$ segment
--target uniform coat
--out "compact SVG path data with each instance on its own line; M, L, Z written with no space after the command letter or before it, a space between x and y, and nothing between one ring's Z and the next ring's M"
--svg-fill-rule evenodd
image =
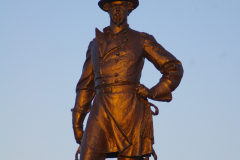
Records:
M112 35L109 27L105 28L103 33L96 29L96 37L89 45L83 69L82 75L77 85L77 94L75 106L73 110L77 112L86 113L91 110L82 142L81 154L102 153L114 153L118 152L123 156L132 157L148 155L153 152L152 146L154 142L151 110L147 104L146 100L142 98L135 92L134 87L140 83L141 74L145 57L163 74L160 80L151 90L154 94L153 99L159 101L171 101L172 97L171 93L180 83L183 73L181 62L157 43L153 36L133 30L127 27L116 35ZM111 92L114 87L118 87L117 91ZM129 88L122 91L119 88ZM94 98L93 105L90 104Z

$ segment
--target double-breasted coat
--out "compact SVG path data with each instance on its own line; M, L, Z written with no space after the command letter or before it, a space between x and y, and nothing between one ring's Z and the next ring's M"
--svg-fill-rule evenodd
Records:
M145 58L152 62L156 68L163 74L158 84L150 89L154 94L153 99L159 101L171 101L172 97L171 93L180 83L183 73L183 69L180 61L167 51L159 44L156 41L153 36L133 30L127 27L115 35L111 35L110 27L105 28L103 33L96 29L96 38L90 44L87 51L86 58L83 68L82 75L77 85L76 91L77 93L75 106L73 110L76 112L86 113L90 112L85 132L83 136L82 143L81 153L87 154L96 153L110 153L109 154L118 152L123 156L131 157L148 155L153 152L152 146L154 142L151 110L144 99L139 96L135 91L136 85L140 83L141 74ZM91 104L93 99L93 104Z

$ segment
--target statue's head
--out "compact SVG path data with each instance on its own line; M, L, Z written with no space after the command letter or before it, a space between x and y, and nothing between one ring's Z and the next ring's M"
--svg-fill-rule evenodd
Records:
M110 19L118 26L120 26L127 18L127 17L139 4L138 0L100 0L98 4L101 9L109 13Z

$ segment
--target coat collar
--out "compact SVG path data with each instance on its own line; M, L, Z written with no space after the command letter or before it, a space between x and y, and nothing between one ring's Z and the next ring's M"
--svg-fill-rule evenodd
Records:
M115 49L115 48L119 48L122 44L126 42L128 39L129 26L127 25L124 29L115 35L113 35L112 36L111 31L109 26L105 28L104 27L103 33L96 28L96 37L98 48L100 53L100 57L104 57L106 53L107 53ZM110 35L112 38L108 45L107 41L107 37L108 39Z
M103 33L96 28L96 38L98 49L100 53L100 57L102 57L107 46L107 43L106 38L104 34L105 33Z
M107 38L111 37L113 39L117 37L119 35L126 34L129 30L129 25L127 24L121 31L114 35L115 34L112 34L110 26L107 27L103 29L103 31L105 35L106 39Z

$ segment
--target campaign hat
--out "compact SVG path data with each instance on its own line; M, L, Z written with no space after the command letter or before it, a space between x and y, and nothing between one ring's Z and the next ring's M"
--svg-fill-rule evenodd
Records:
M99 7L103 10L107 12L108 11L103 9L103 8L106 3L108 3L116 1L125 1L133 3L133 10L137 8L139 4L139 1L137 0L100 0L98 3Z

